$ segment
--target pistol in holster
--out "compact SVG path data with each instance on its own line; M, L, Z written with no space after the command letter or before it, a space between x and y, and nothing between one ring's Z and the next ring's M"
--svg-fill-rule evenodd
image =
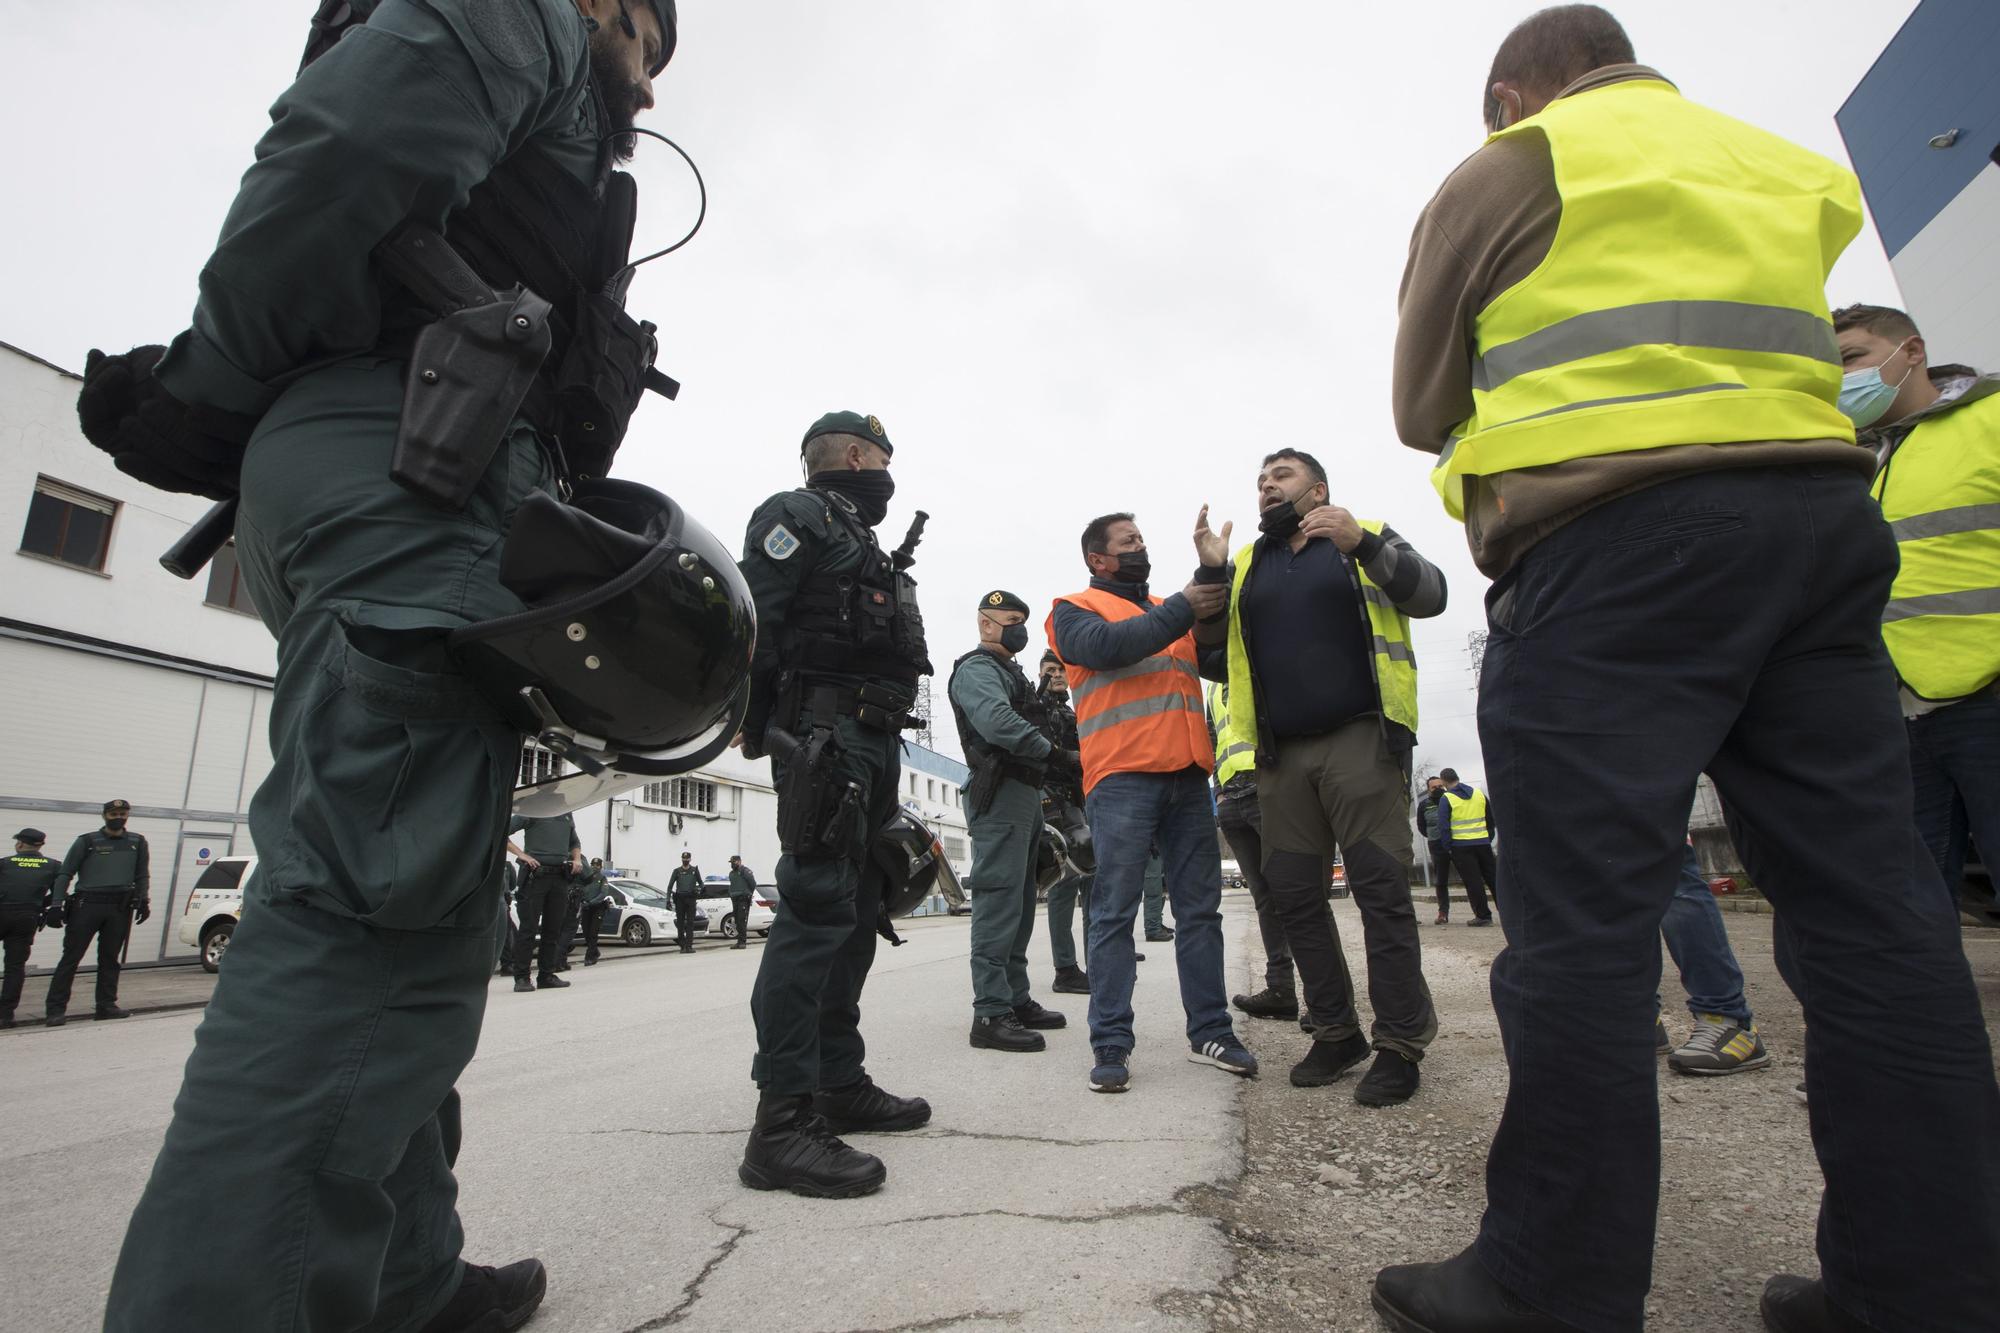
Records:
M779 841L783 852L798 856L822 858L848 858L860 851L864 794L859 784L841 777L838 764L844 750L836 730L828 723L815 724L804 741L776 726L766 732L765 748L779 760L782 770L777 780Z

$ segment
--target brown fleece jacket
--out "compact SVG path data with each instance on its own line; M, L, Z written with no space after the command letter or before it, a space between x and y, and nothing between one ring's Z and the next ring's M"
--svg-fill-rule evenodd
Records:
M1488 303L1530 275L1546 259L1556 235L1562 209L1546 138L1519 133L1484 145L1449 176L1418 220L1401 289L1392 392L1398 434L1405 445L1434 454L1473 411L1474 319ZM1661 481L1709 469L1795 464L1848 465L1865 478L1872 470L1872 455L1847 442L1832 439L1685 445L1612 453L1465 480L1465 526L1474 563L1496 579L1542 538L1589 508ZM1626 64L1601 67L1563 89L1564 97L1624 80L1664 79L1648 66Z

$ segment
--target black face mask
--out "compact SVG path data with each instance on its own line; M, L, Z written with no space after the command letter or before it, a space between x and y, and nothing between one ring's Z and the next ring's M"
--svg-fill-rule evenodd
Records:
M1145 551L1120 553L1117 557L1118 566L1111 576L1115 581L1130 584L1145 584L1150 578L1150 559Z
M121 830L126 826L128 817L123 815L105 816L104 823L107 828L114 831Z
M1275 541L1284 542L1297 533L1303 519L1292 502L1281 502L1260 512L1259 527L1260 532Z
M1013 624L1002 627L999 640L1000 646L1011 654L1017 654L1028 646L1029 635L1025 624Z
M894 478L887 469L838 469L813 474L807 481L810 486L839 493L852 502L859 518L865 526L873 528L883 521L895 489Z

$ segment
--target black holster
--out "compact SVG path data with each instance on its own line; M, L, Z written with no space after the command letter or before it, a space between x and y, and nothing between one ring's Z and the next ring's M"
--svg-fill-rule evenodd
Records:
M485 473L550 349L549 302L525 289L515 288L494 301L462 308L420 328L414 343L391 466L391 478L433 505L451 511L463 510Z
M837 767L843 750L837 733L831 725L815 725L803 744L789 733L774 728L766 734L766 748L780 759L783 770L777 781L779 842L784 853L819 858L845 858L857 854L862 848L863 791L858 784L840 778Z
M991 806L1003 777L1001 756L996 752L991 752L971 765L970 779L965 789L968 811L972 817L983 816Z
M569 465L578 476L606 476L644 389L652 387L670 399L677 396L679 385L653 368L658 345L652 322L634 320L613 296L598 291L579 297L572 310L573 333L555 379L559 430Z

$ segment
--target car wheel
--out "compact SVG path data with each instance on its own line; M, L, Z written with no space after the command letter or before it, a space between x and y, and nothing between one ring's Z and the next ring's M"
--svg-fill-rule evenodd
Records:
M720 932L725 938L734 939L737 933L735 917L733 912L723 918L721 923Z
M200 958L204 970L209 973L217 973L223 956L231 940L234 923L225 921L205 928L200 937Z
M650 929L644 920L634 918L627 921L620 932L625 943L631 946L640 947L648 945L651 939Z

